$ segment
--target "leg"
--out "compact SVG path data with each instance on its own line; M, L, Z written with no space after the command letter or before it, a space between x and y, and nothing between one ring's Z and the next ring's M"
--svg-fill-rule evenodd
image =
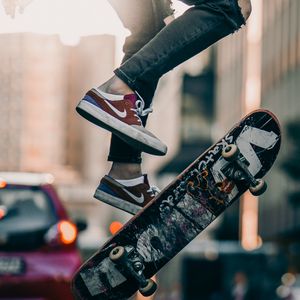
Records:
M95 193L95 198L133 214L137 212L140 208L148 203L153 197L156 192L155 188L150 186L146 175L142 176L141 165L141 152L125 142L116 135L112 134L110 150L108 159L113 163L108 175L103 178ZM145 45L165 26L164 19L169 17L173 12L170 6L170 0L109 0L110 4L114 7L124 26L130 30L131 34L126 40L123 49L125 54L122 63L129 59ZM125 84L115 76L99 87L102 92L120 95L126 95L135 93ZM141 118L144 126L146 122L146 116ZM154 93L158 80L154 85ZM151 103L152 99L148 99L147 103Z
M123 62L124 62L137 52L145 45L165 26L164 19L173 14L170 4L170 0L122 0L124 1L116 0L108 0L118 15L125 28L129 29L131 36L127 37L123 48L124 54Z
M144 47L123 64L121 67L115 70L115 74L133 90L138 92L146 101L153 92L154 87L152 82L155 82L164 74L184 61L197 54L220 39L233 32L241 26L249 15L251 9L250 0L209 0L186 0L182 2L194 5L181 16L165 27Z
M129 29L131 34L126 40L123 49L125 55L122 61L123 64L126 61L137 52L153 38L165 25L164 19L171 15L173 11L170 6L170 0L164 0L159 1L153 0L128 0L124 1L116 0L108 0L117 13L125 28ZM111 170L110 175L115 178L127 178L141 175L141 170L140 166L141 160L141 151L137 150L126 143L117 136L113 134L112 135L110 150L108 160L113 161L114 163ZM135 93L129 87L116 77L113 77L101 86L100 89L108 93L128 94ZM142 118L143 124L145 126L147 117ZM155 82L153 93L157 86L157 82ZM146 102L151 103L151 98ZM119 152L121 148L123 152Z

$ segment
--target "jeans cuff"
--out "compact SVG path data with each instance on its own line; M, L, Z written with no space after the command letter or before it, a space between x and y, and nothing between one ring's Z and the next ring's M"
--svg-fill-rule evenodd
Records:
M136 87L133 80L131 80L131 78L119 68L118 68L114 70L114 74L120 79L128 85L131 89L135 91L136 89ZM137 92L139 92L138 89Z

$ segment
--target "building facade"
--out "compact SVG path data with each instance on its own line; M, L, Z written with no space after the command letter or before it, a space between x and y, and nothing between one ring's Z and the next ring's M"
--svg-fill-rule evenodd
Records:
M115 64L115 38L109 35L89 36L82 38L79 44L73 47L63 45L57 35L43 35L27 33L0 34L0 61L1 65L0 76L0 111L1 115L0 126L1 141L0 146L0 170L7 171L47 172L53 174L56 179L56 184L65 203L72 216L87 219L91 228L97 228L95 235L99 237L106 235L100 231L106 224L110 215L108 206L103 205L93 200L93 192L99 180L107 171L109 166L106 160L109 143L110 135L85 121L74 111L79 100L91 86L96 86L110 76Z

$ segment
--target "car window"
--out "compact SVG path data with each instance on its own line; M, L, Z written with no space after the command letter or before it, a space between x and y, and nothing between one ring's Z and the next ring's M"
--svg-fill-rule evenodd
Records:
M0 232L11 233L25 232L39 230L55 223L56 219L54 209L50 200L47 196L44 191L38 189L22 188L7 188L0 190L0 207L4 212L3 216L0 220Z

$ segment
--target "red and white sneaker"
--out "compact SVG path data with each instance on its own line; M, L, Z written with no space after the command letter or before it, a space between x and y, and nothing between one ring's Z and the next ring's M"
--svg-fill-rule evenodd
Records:
M143 126L140 117L145 115L152 111L152 109L148 109L144 110L144 104L143 100L137 98L136 94L123 95L121 100L109 100L103 96L99 90L94 88L89 91L79 103L76 109L79 114L91 122L117 135L126 142L135 148L153 155L165 155L167 151L167 146L163 143Z
M147 175L143 175L144 177L143 183L138 184L133 186L126 186L113 179L112 177L106 175L102 178L98 187L95 192L94 197L99 200L113 206L130 213L135 214L150 202L155 196L159 192L158 187L150 186L147 178Z

